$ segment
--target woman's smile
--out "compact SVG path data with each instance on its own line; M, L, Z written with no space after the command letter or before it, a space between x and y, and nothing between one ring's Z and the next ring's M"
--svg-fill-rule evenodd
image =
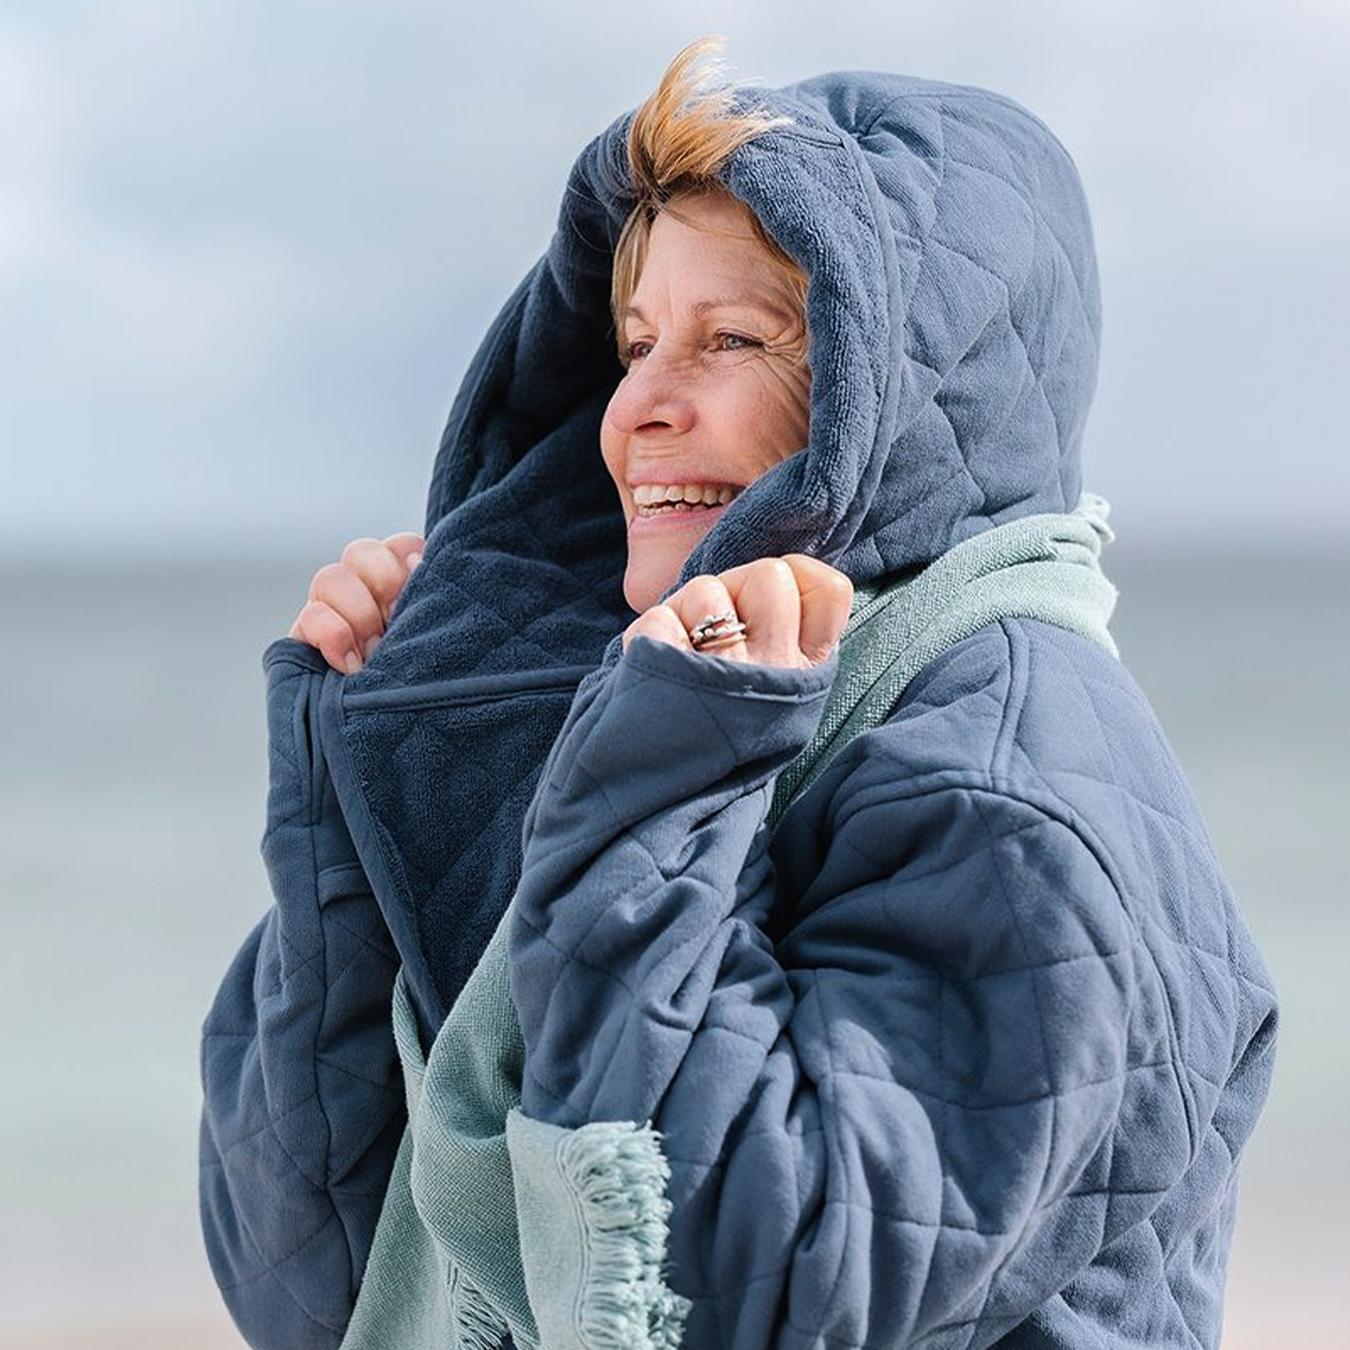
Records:
M629 538L641 538L653 531L679 530L695 532L688 545L690 551L742 490L741 486L722 483L643 483L631 485L635 510L629 521Z

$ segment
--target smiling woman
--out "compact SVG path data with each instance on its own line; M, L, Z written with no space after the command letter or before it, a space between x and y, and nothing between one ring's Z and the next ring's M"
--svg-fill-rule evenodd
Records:
M292 635L267 648L271 785L264 849L277 900L229 968L203 1032L202 1214L214 1272L253 1346L494 1350L894 1350L898 1347L1217 1347L1240 1154L1265 1100L1274 1051L1275 998L1179 763L1108 631L1116 591L1100 570L1109 506L1081 487L1081 439L1096 377L1100 310L1088 209L1068 151L1026 108L990 91L874 71L831 72L775 91L705 89L706 41L680 53L646 104L619 117L577 157L551 245L504 306L466 376L433 471L426 535L361 541L317 579Z

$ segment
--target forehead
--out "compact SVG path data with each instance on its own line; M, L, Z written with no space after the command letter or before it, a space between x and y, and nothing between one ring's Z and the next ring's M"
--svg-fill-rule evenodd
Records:
M715 197L678 203L678 215L661 212L653 222L642 269L630 303L622 310L622 317L645 317L644 304L665 302L697 319L723 309L758 310L775 317L790 317L790 289L783 270L751 228L748 208L735 199Z

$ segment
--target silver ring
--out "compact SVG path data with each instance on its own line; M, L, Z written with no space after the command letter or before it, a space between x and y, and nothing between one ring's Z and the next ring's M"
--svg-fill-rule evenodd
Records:
M696 650L706 650L739 640L748 630L734 610L706 616L689 631L691 646Z

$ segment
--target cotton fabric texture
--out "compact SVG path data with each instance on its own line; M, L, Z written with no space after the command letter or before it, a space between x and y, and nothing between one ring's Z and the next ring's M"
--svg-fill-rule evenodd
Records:
M281 638L265 652L271 774L263 852L275 900L228 970L203 1028L202 1217L211 1265L238 1326L255 1347L341 1345L407 1125L406 1087L390 1017L397 973L424 1056L510 904L507 967L522 1043L520 1119L567 1135L618 1122L656 1142L668 1173L661 1287L681 1303L681 1343L691 1347L1217 1345L1240 1156L1267 1094L1277 1001L1166 736L1126 667L1097 641L1046 619L1000 616L935 651L888 709L816 772L768 832L775 783L820 730L838 667L776 672L639 640L623 652L623 521L599 456L599 419L618 378L607 307L612 248L630 203L623 149L631 112L600 133L573 165L554 238L489 330L455 401L432 476L425 550L367 667L343 678L304 644ZM1024 517L1070 514L1081 495L1080 446L1096 374L1101 314L1089 217L1070 155L1032 113L989 91L875 72L838 72L753 96L795 120L737 151L723 177L810 275L811 439L736 499L686 563L679 582L764 556L806 551L838 565L864 590L923 575L959 546Z
M672 1350L680 1341L689 1303L670 1289L663 1272L670 1204L663 1195L670 1172L651 1125L604 1121L569 1130L531 1119L520 1112L524 1046L510 993L509 931L514 915L510 905L425 1059L401 971L394 983L394 1028L407 1087L409 1119L343 1350L380 1350L389 1345L493 1350L509 1337L520 1350L589 1350L593 1347ZM1117 594L1097 564L1101 545L1111 538L1105 500L1087 493L1074 514L1023 517L960 544L915 578L860 590L834 660L788 696L805 708L779 708L805 727L820 720L810 742L773 780L775 805L766 828L853 737L883 721L914 675L939 654L996 617L1039 618L1117 652L1106 625ZM677 680L706 674L696 660L654 648L643 659L669 668ZM740 694L765 694L740 666L723 673ZM560 741L554 778L573 747ZM652 716L668 714L653 698Z

